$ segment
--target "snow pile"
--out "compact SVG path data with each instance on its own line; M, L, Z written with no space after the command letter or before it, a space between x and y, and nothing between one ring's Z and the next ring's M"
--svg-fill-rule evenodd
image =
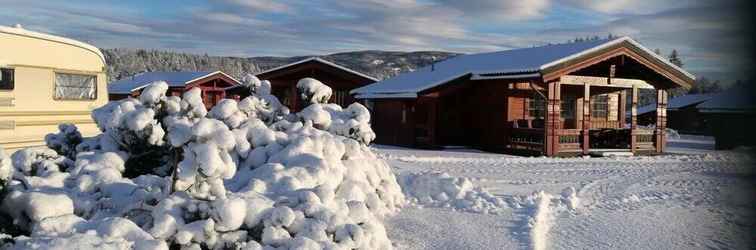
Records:
M547 242L548 244L547 234L553 223L554 211L550 208L551 196L542 191L541 191L533 195L533 211L532 216L529 220L528 226L530 227L530 231L531 247L535 250L542 250L547 249Z
M246 86L250 91L250 96L244 99L237 104L238 110L249 117L255 117L263 121L268 124L281 120L285 118L292 119L289 108L280 103L280 102L276 97L271 94L271 86L269 80L261 81L253 75L249 74L242 79L242 84Z
M420 173L418 174L409 174L400 176L400 183L410 203L419 206L447 207L455 210L462 211L482 213L498 213L503 209L510 208L504 200L493 195L481 187L475 187L469 179L465 178L452 177L445 173Z
M332 94L332 89L318 80L311 78L304 78L299 80L296 86L300 93L301 99L306 103L314 104L318 103L322 104L327 103L330 98Z
M560 213L567 212L576 212L579 206L579 199L575 190L572 186L563 190L560 196L551 195L543 191L539 191L527 196L517 198L518 202L517 206L526 208L528 212L525 218L526 222L525 226L529 233L528 237L530 240L530 246L534 249L542 250L548 248L548 233L553 225L555 217Z
M329 131L334 134L343 136L354 139L364 144L367 144L375 139L375 134L370 126L370 117L369 110L359 103L354 103L343 109L335 104L313 104L298 113L300 120L311 123L318 128Z
M66 230L60 230L64 235L43 235L44 232L35 231L32 237L22 236L15 238L15 244L8 249L130 249L145 250L149 249L158 250L165 250L169 249L167 243L157 240L134 223L128 219L113 217L89 222L74 216L70 217L59 217L55 220L46 224L51 227L58 227L63 226ZM69 218L78 218L73 220Z
M391 249L382 218L397 212L406 200L390 167L366 146L375 136L369 125L370 115L364 107L356 103L344 109L332 104L316 103L297 114L292 114L270 93L269 83L247 77L252 95L241 101L223 100L207 112L198 89L186 91L182 98L164 96L168 86L163 82L153 83L144 89L141 96L110 103L94 111L92 116L103 133L95 137L85 138L77 145L66 139L76 131L75 127L61 126L61 133L47 136L49 145L57 145L54 149L23 149L13 155L12 164L0 153L0 177L9 176L1 213L10 217L21 233L12 239L14 249L83 248L94 246L117 249L165 249L169 246L182 249ZM311 94L319 95L325 90L316 88Z

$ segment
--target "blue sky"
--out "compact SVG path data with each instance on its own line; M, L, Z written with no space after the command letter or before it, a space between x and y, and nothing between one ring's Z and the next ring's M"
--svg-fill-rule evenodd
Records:
M1 0L0 25L22 24L26 29L57 34L88 42L103 48L149 48L203 54L231 56L277 56L312 55L371 49L406 51L439 50L468 53L500 50L563 42L578 37L616 35L629 35L652 49L659 48L666 55L674 48L678 49L685 63L684 67L695 74L730 80L738 78L747 66L742 54L747 48L744 29L736 12L741 7L731 0L687 0L665 1L643 0L520 0L516 1L498 0L357 0L353 1L331 0L290 1L258 0L206 0L66 1Z

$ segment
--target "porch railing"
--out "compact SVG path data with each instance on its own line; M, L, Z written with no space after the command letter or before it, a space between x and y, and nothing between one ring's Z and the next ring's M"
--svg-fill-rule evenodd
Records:
M648 129L638 128L632 131L632 133L636 136L636 149L641 150L655 150L655 144L654 146L655 136L655 131L652 129Z
M558 149L559 152L574 152L581 151L581 145L582 131L579 129L558 129L557 132L558 140L559 144Z
M542 151L544 146L544 129L536 128L512 128L510 138L510 146L512 149L523 150L538 151Z
M543 152L545 145L544 129L536 128L512 128L509 140L510 148L516 150L525 150L537 152ZM583 131L580 129L557 129L556 134L558 141L557 151L560 153L574 153L582 151L583 139ZM654 129L645 129L639 128L630 132L625 132L624 137L632 133L636 138L636 150L644 151L655 150L655 139L656 135ZM630 138L625 137L625 150L629 142Z

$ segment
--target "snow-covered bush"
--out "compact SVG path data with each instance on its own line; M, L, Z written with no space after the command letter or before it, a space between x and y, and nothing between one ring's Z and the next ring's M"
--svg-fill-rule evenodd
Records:
M94 111L93 117L103 134L90 138L83 138L79 145L65 145L70 150L61 155L51 149L22 150L13 155L13 168L8 167L8 175L12 176L2 209L26 235L14 237L14 249L92 246L145 249L165 249L169 246L184 249L392 249L382 222L385 216L395 213L405 203L404 196L390 167L366 147L375 136L369 126L369 112L358 103L345 109L332 104L315 103L298 114L291 114L270 92L270 82L244 77L252 95L241 101L223 100L208 111L204 106L198 89L188 90L181 98L164 96L168 85L160 82L149 85L139 97L112 102ZM327 101L322 89L306 94ZM323 117L313 118L311 111L319 112ZM64 132L48 138L61 138ZM0 156L0 178L3 170Z
M167 83L160 81L145 87L138 99L129 98L122 101L111 102L100 108L94 110L92 115L97 125L103 133L99 138L99 148L106 151L120 152L125 159L127 168L126 174L131 177L149 173L154 173L166 176L172 160L171 148L164 141L165 130L161 122L166 117L176 115L175 99L165 97L165 92L168 88ZM184 113L194 114L194 106L184 108L184 101L182 100L182 111L189 110ZM185 96L191 95L190 90Z
M503 199L496 197L481 187L475 187L469 179L463 178L452 177L445 173L429 173L409 174L401 176L400 182L411 204L422 206L447 207L457 210L470 212L487 213L497 213L510 206Z
M67 157L71 159L75 159L77 151L76 150L76 146L82 142L82 136L77 127L72 124L68 123L58 125L59 133L55 134L48 134L45 138L46 146L54 150L59 154Z
M251 118L257 118L269 125L286 118L291 115L289 108L280 103L280 102L275 96L271 94L271 86L268 80L261 81L253 75L248 75L243 78L242 82L250 91L250 96L240 101L237 105L239 111Z
M319 81L313 78L304 78L299 80L296 86L300 93L300 97L305 103L314 104L318 103L323 104L328 103L329 100L332 94L332 89L326 85Z

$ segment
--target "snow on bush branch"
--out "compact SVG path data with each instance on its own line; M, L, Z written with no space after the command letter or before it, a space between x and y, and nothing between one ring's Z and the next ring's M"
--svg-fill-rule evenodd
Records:
M303 79L298 86L302 91L302 98L312 104L298 113L292 113L270 93L270 83L248 74L242 82L252 95L240 101L223 100L208 111L203 104L199 89L190 89L181 97L165 95L168 85L164 82L153 83L144 88L140 97L111 102L93 112L93 118L103 133L91 138L82 138L74 125L60 125L60 132L46 136L49 149L23 149L13 154L11 167L9 159L0 153L0 180L4 180L3 216L12 222L14 229L24 235L9 238L6 247L20 249L78 247L107 248L166 249L170 246L186 249L260 249L268 247L294 249L391 249L381 218L396 212L406 201L389 166L373 154L367 146L375 137L369 123L370 115L366 108L356 102L345 109L327 102L332 90L315 79Z

